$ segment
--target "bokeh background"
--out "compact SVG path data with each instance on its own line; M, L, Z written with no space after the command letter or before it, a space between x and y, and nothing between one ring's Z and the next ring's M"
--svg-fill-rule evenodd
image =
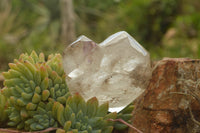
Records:
M79 36L83 34L87 36L98 43L102 41L112 34L119 31L124 30L130 34L142 45L150 52L152 60L158 60L164 57L179 57L200 58L200 0L0 0L0 72L8 69L8 63L13 61L14 58L18 58L19 54L26 52L30 53L33 49L37 52L43 52L47 55L51 53L62 53L65 47L73 41Z

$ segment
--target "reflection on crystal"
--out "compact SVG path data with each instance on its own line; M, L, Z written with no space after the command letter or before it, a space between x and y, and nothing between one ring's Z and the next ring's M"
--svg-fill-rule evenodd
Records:
M70 73L67 75L71 78L75 78L83 74L85 72L81 71L79 70L81 69L76 69L74 70Z
M108 101L110 106L110 111L115 111L119 112L121 110L143 93L148 84L148 82L151 76L150 58L148 52L127 33L123 31L115 34L111 36L103 42L98 45L86 37L82 36L68 47L65 52L64 59L64 68L67 75L66 79L70 90L73 93L79 92L83 97L87 100L92 97L96 96L101 104Z

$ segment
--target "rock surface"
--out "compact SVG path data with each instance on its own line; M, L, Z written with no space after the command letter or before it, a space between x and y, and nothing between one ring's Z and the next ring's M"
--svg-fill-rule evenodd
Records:
M149 85L147 89L143 94L137 101L135 109L133 113L133 126L139 129L145 133L200 133L200 126L194 122L194 119L192 119L191 114L189 110L190 108L194 118L198 121L200 121L200 99L199 101L196 99L200 98L200 60L182 59L168 59L170 58L159 61L155 66L152 74L152 78ZM133 133L136 132L130 129L128 133ZM193 98L196 96L198 98Z
M109 101L109 111L113 112L115 111L119 112L121 110L129 104L141 94L142 94L148 85L151 74L150 58L148 52L135 40L126 32L122 31L115 34L106 39L106 40L98 45L94 42L84 36L81 37L67 48L64 55L63 63L65 71L67 75L67 83L71 92L74 93L78 92L87 100L94 96L98 98L100 104Z

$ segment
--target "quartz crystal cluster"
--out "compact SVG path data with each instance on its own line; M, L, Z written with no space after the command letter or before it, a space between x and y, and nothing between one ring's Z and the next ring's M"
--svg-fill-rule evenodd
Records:
M87 100L94 96L98 98L101 105L109 100L109 111L114 112L114 111L119 112L139 96L143 93L146 88L151 77L151 70L150 57L147 51L132 37L125 31L121 31L110 36L106 40L99 44L97 44L88 38L84 36L79 37L77 40L67 47L64 54L63 63L65 72L67 75L66 79L68 86L70 90L73 94L77 92L81 94L84 99Z

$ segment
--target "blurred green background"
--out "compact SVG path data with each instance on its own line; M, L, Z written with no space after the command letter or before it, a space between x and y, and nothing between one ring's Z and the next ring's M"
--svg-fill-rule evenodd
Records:
M102 41L112 34L122 30L126 31L130 34L142 45L150 52L152 60L158 60L164 57L181 57L200 58L200 0L103 0L105 1L99 0L0 0L0 71L8 70L8 62L12 62L14 58L18 58L19 54L26 52L30 53L33 49L37 52L43 52L47 55L51 53L62 53L64 48L78 37L83 34L87 36L98 43Z

